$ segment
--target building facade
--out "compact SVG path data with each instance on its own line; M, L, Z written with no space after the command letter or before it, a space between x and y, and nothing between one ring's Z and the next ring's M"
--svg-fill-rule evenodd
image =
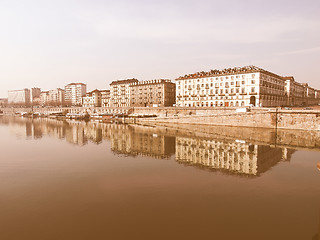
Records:
M302 84L295 81L293 77L284 77L254 66L247 66L240 68L232 68L221 70L212 70L208 72L200 72L179 77L176 80L177 85L176 90L176 98L177 106L188 107L216 107L221 106L228 107L251 106L269 107L288 106L309 105L318 104L319 100L317 97L317 90L308 86L307 84Z
M294 78L295 77L284 77L285 83L286 81L286 86L285 88L287 101L286 105L288 106L292 106L303 105L305 100L305 87L301 84L295 81Z
M92 91L88 93L87 93L85 97L84 96L82 102L83 100L82 106L85 107L101 107L102 105L102 95L100 90L96 89Z
M38 100L40 97L41 92L41 88L31 88L30 91L30 103L34 104L32 105L36 105L40 102L37 102L40 100Z
M0 107L6 107L8 104L8 99L6 98L0 98Z
M209 106L213 107L222 106L228 107L249 106L264 106L268 107L273 106L281 106L286 104L285 89L285 81L282 77L257 67L253 66L248 66L246 67L220 70L212 70L209 72L201 72L180 77L176 79L177 87L176 93L177 101L177 106L190 107L202 107Z
M47 106L47 105L49 101L49 91L42 91L40 94L40 105L43 106Z
M64 106L65 104L65 90L64 90L60 88L56 88L58 89L50 90L48 93L48 100L47 105L54 106Z
M82 97L86 95L86 84L80 83L71 83L65 86L65 101L66 105L71 106L81 106L82 104Z
M25 89L21 90L14 90L8 91L8 104L15 105L25 106L29 106L30 104L30 90L28 89Z
M135 107L167 107L175 105L175 84L169 80L165 79L161 79L159 80L154 80L138 82L130 84L130 106Z
M101 103L102 107L109 107L111 106L110 99L110 90L101 90Z
M130 90L130 86L132 83L136 83L140 82L138 80L133 78L134 79L121 80L113 81L110 85L110 103L111 107L129 107L130 105L130 97L131 99Z

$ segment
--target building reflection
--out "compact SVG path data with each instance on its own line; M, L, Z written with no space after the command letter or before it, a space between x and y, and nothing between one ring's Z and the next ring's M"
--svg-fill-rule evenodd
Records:
M136 125L106 124L95 122L67 121L59 121L51 119L31 119L11 117L1 117L0 124L4 124L9 125L11 133L19 137L24 137L27 139L39 139L47 136L62 139L69 143L80 146L86 145L90 143L99 144L109 141L111 150L116 154L120 154L132 156L147 156L159 159L169 159L173 155L178 163L203 169L213 171L221 171L229 174L233 174L251 176L258 176L267 171L281 161L290 161L291 157L295 150L293 150L287 146L275 147L270 144L251 144L245 141L215 135L209 136L199 136L191 135L187 132L181 132L160 128L148 127Z
M228 140L206 139L199 139L187 137L177 137L176 142L176 161L183 164L191 165L210 170L220 170L229 173L242 174L246 175L257 176L266 171L276 164L281 161L289 161L294 150L286 149L288 148L275 148L268 146L255 145L247 143L244 141L235 140L235 141Z
M150 156L156 158L168 158L175 153L175 137L171 136L167 136L153 128L147 127L126 125L110 124L108 126L108 132L110 132L111 148L115 153L117 153L135 156L140 155L146 156Z

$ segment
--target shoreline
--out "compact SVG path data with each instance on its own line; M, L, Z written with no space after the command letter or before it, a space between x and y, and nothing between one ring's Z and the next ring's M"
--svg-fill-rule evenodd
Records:
M289 110L270 108L253 108L248 111L242 112L238 112L236 108L179 108L175 107L157 108L88 108L76 107L74 108L37 108L33 109L29 108L1 108L2 115L15 115L19 112L30 112L42 114L49 118L51 114L57 114L62 113L67 114L87 114L91 116L102 115L106 114L114 117L113 121L121 123L136 124L156 126L177 126L182 124L192 126L215 126L240 127L270 129L284 129L293 130L316 131L320 131L320 110Z

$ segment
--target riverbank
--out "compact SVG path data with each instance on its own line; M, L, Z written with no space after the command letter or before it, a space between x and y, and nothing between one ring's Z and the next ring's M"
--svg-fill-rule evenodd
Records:
M123 116L116 119L120 123L137 124L155 126L177 126L183 124L193 126L220 126L243 127L271 129L284 129L295 130L316 131L320 131L320 110L289 110L270 108L258 108L244 109L243 113L234 108L179 108L175 107L161 108L80 108L49 108L23 109L11 108L1 109L5 115L13 115L19 112L28 112L32 111L41 114L55 114L59 113L70 114L86 114L93 116L108 114L115 116Z

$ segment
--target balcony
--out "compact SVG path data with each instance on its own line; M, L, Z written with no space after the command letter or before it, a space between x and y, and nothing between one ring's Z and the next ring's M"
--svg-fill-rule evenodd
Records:
M248 94L253 95L257 95L257 92L251 92Z

